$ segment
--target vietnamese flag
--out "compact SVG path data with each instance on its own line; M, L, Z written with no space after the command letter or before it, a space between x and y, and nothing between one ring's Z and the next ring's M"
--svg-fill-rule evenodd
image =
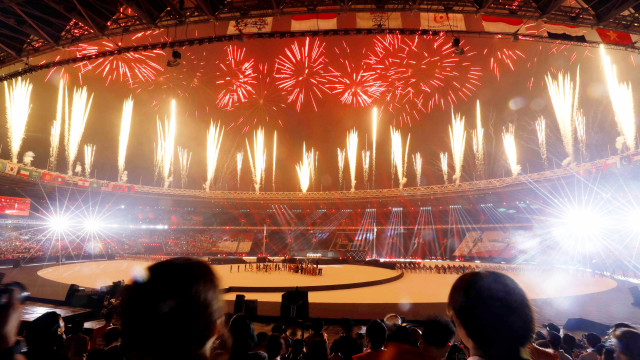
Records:
M610 44L623 45L630 45L634 43L629 33L621 32L610 30L597 28L596 31L604 43Z

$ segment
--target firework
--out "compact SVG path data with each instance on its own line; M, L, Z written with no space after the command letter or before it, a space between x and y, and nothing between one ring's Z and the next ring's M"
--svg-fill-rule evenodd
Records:
M583 114L582 110L578 110L575 116L575 122L576 134L578 141L579 147L581 152L581 156L586 156L586 120Z
M242 152L237 152L236 156L237 172L237 182L238 190L240 187L240 183L241 173L243 158L243 152L241 151Z
M276 153L277 137L277 133L278 132L274 131L273 150L273 157L272 176L272 188L275 193L275 188L276 160Z
M559 72L557 81L553 79L550 73L545 78L557 121L559 126L563 144L568 156L562 163L566 165L574 162L574 153L573 126L577 105L579 82L579 72L578 72L575 86L568 73Z
M450 137L455 174L453 176L453 181L457 184L459 184L461 179L466 137L466 133L464 127L464 118L459 114L455 115L452 109L452 124L449 128Z
M176 104L175 100L172 100L170 118L165 120L164 129L158 118L157 121L157 128L158 140L155 153L155 162L157 173L163 178L163 187L167 189L173 180L173 164L175 147L176 121Z
M192 152L185 148L178 146L178 156L180 168L181 187L184 188L187 184L191 158Z
M520 165L517 164L517 152L515 140L514 130L514 126L511 124L509 124L508 129L503 129L502 137L506 155L511 171L513 177L518 175L521 169Z
M372 167L371 171L372 175L372 189L375 185L375 176L376 154L377 132L378 112L377 107L374 107L372 111L372 120L373 136L373 140L372 163Z
M330 92L327 87L330 73L325 70L326 58L324 54L324 49L325 45L316 38L310 47L310 39L306 38L304 45L299 45L297 41L289 48L285 49L286 54L277 58L275 76L277 80L277 84L285 93L290 103L295 102L297 110L300 111L301 107L307 98L312 103L314 110L317 111L316 100L322 97L322 94Z
M348 132L347 137L346 151L349 164L350 173L351 181L351 192L355 191L356 177L357 153L358 136L357 132L354 127L354 129Z
M339 177L339 186L341 190L343 187L343 177L344 163L346 151L343 149L337 148L338 153L338 157Z
M547 168L548 164L547 160L546 137L546 122L543 116L539 116L536 122L536 127L540 152L545 168Z
M219 70L216 76L220 79L215 83L222 87L216 102L219 107L229 110L234 108L238 104L247 101L250 96L255 93L253 86L256 82L256 74L254 71L254 59L245 59L244 54L245 50L232 45L225 46L226 55L224 60L218 63Z
M256 193L260 193L260 188L264 183L266 159L266 151L264 139L264 129L260 127L254 132L253 141L253 153L249 146L248 139L246 139L246 144L248 152L250 168L251 168Z
M479 174L482 174L484 167L484 147L483 138L484 130L481 121L480 104L477 100L477 109L476 130L474 130L472 134L473 140L473 148L475 156L476 169Z
M465 57L456 56L446 34L423 37L416 36L388 35L379 36L375 39L373 49L365 60L376 74L388 84L380 95L383 108L395 114L400 123L410 123L420 118L420 114L432 110L436 107L452 106L461 100L466 100L474 93L480 84L479 80L482 75L481 68L472 66L473 58L478 54L467 46Z
M352 60L350 56L350 48L344 41L342 47L334 49L338 57L335 67L330 67L331 76L329 77L330 83L327 87L339 98L342 103L359 107L369 106L374 100L380 97L381 93L385 90L386 84L379 79L378 73L372 70L365 62Z
M19 78L16 80L12 80L11 85L5 82L6 113L10 155L14 163L18 163L18 153L22 144L31 107L30 98L32 89L32 85L29 81Z
M513 50L504 48L502 49L498 49L493 56L490 57L490 68L495 74L499 81L502 67L501 65L508 66L509 69L513 71L516 69L514 65L518 59L525 58L524 54L517 50ZM484 52L485 56L488 50L487 48Z
M363 169L363 174L364 182L368 187L368 181L370 165L370 151L366 151L364 150L362 151Z
M416 176L416 186L420 187L421 185L421 179L422 163L422 159L421 154L418 152L412 156L413 160L413 164Z
M62 127L63 120L62 116L63 108L64 104L63 99L66 93L66 88L65 83L61 78L59 85L58 100L57 104L56 119L55 119L51 129L50 148L49 169L55 171L56 167L59 150L60 139L60 135Z
M216 168L222 139L224 131L219 122L214 128L213 122L211 120L210 126L207 132L207 170L206 191L209 191L214 178Z
M72 106L70 114L70 118L65 118L65 140L68 169L68 174L72 175L73 164L79 150L80 144L85 127L92 100L93 96L92 94L87 101L88 94L85 86L79 89L74 89Z
M622 145L626 143L627 151L631 151L635 150L636 134L636 124L633 100L632 88L630 83L623 82L619 82L617 77L616 66L612 64L611 60L607 55L602 44L600 50L610 99L614 112L616 121L622 138L615 143L619 152L622 152Z
M124 101L122 115L121 120L121 124L119 141L118 164L118 181L122 181L122 176L124 172L127 149L130 131L131 121L132 117L133 101L131 96Z
M440 155L441 165L442 173L444 178L445 184L448 184L448 153L444 152L445 153L441 152Z
M104 57L93 61L85 61L75 65L80 69L79 74L80 78L86 72L92 71L100 75L106 79L106 84L113 80L117 80L124 82L132 86L137 82L150 82L154 80L159 72L161 72L165 69L157 63L154 59L164 60L166 56L164 52L160 50L149 50L151 51L133 52L127 52L119 55ZM94 55L100 52L106 51L117 50L120 46L106 40L96 45L80 44L69 49L75 52L77 57Z
M307 152L305 143L303 145L303 159L300 163L296 164L296 168L298 176L300 182L300 186L303 193L306 193L309 187L312 174L313 170L314 156L314 152L313 148Z
M409 140L410 134L407 140L406 149L403 157L403 153L402 138L400 131L390 126L391 140L391 150L392 170L398 177L399 184L399 188L402 189L407 180L406 177L406 168L407 156Z
M154 181L156 181L161 174L163 153L162 140L163 136L162 135L162 127L160 122L157 118L157 138L158 142L154 144Z
M84 146L84 151L85 177L89 178L93 165L94 158L95 152L95 145L91 144L88 144Z

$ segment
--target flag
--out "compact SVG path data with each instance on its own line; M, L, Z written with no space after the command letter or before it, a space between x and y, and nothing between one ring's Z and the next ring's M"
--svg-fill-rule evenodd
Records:
M110 190L110 183L108 182L101 182L101 186L100 189L106 191Z
M100 188L100 181L96 180L92 180L89 185L89 188L92 190L99 190Z
M29 175L29 179L32 180L36 181L40 180L42 176L42 172L38 170L30 170Z
M466 29L464 18L465 17L461 14L433 13L420 13L420 20L422 29L450 31L465 31Z
M41 178L42 181L49 182L53 182L54 180L54 175L50 173L44 172L43 171Z
M10 162L7 162L5 173L16 175L18 170L18 165Z
M551 23L544 23L544 29L546 30L548 38L558 40L580 42L586 42L587 40L585 36L586 32L584 28L577 26L561 24Z
M128 187L127 185L117 184L111 184L111 189L109 190L116 192L128 192Z
M610 30L598 28L595 29L601 39L603 43L621 45L630 45L634 42L631 37L629 33Z
M83 179L78 179L77 183L78 187L87 188L89 188L90 182L89 180Z
M7 164L5 161L0 160L0 173L2 173L6 172Z
M402 22L401 13L397 12L390 13L386 12L374 12L366 13L356 13L356 27L359 28L371 29L392 28L390 29L402 28Z
M30 174L30 173L29 169L23 167L19 167L19 171L18 171L17 175L21 177L29 178Z
M605 159L603 163L603 172L607 171L607 169L613 167L618 168L620 167L619 158L616 157L616 158Z
M135 193L135 187L134 185L130 185L129 187L130 193L133 193L131 194Z
M53 178L53 181L54 183L64 185L66 182L66 177L62 175L55 174Z
M229 22L227 34L231 35L236 34L245 33L243 34L252 33L263 33L270 32L272 28L273 18L271 17L259 17L261 18L241 19Z
M482 20L485 31L489 32L500 33L509 33L524 32L524 19L511 18L488 16L482 16Z
M292 15L291 27L291 31L314 31L328 29L337 29L337 13L324 13L322 14Z

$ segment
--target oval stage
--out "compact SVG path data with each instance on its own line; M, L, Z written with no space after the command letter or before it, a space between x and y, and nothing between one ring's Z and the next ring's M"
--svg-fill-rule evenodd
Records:
M323 276L310 276L281 271L267 273L244 270L244 266L214 265L213 269L218 277L222 288L227 288L228 292L222 295L228 311L233 310L233 302L237 293L244 293L248 299L258 299L258 311L259 315L278 316L282 291L296 287L309 290L310 316L330 318L348 317L366 319L381 317L390 312L398 312L411 319L420 319L431 313L444 313L448 293L457 276L426 273L402 273L398 271L368 266L354 265L322 265ZM550 321L561 323L568 317L586 317L601 322L612 323L616 321L640 321L639 311L633 311L627 286L609 278L595 277L584 271L562 269L535 268L531 271L506 272L519 283L533 302L538 323ZM64 298L69 284L76 284L86 288L98 288L119 280L129 282L134 278L144 276L145 268L151 262L128 260L113 260L43 266L26 266L16 269L7 269L5 281L19 280L25 283L34 297L59 300ZM614 307L611 302L621 302Z

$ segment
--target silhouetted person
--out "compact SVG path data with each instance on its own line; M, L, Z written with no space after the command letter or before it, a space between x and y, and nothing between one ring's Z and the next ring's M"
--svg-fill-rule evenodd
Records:
M257 339L254 330L253 325L245 314L240 313L234 316L231 320L229 326L229 333L232 339L231 352L228 360L258 360L267 359L266 353L253 351L257 343ZM265 346L265 352L267 351L268 341L269 341L267 337L267 343ZM281 335L275 335L279 337Z
M37 318L28 325L26 331L25 338L28 349L26 354L27 360L66 360L70 358L64 353L64 323L61 316L56 311L51 311L45 313Z
M385 349L384 347L387 339L387 329L384 323L379 320L372 320L367 326L365 332L368 345L367 351L353 357L354 360L375 360L382 359L384 355Z
M210 266L199 260L188 258L174 258L151 265L148 269L148 277L125 287L121 305L122 335L121 349L127 360L196 359L209 359L213 338L217 331L217 321L221 314L217 280Z

